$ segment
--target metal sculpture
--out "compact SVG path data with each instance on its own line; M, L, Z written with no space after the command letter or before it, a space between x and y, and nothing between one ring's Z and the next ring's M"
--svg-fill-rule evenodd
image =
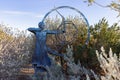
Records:
M42 71L46 71L45 67L48 66L52 65L51 64L49 56L48 58L48 53L63 57L63 55L62 54L58 54L58 52L54 50L53 50L46 45L46 40L47 34L61 34L65 32L63 31L59 31L55 30L49 31L51 30L44 30L45 25L43 25L45 24L41 22L38 24L39 28L28 28L29 31L35 34L36 38L36 41L35 52L33 56L32 63L35 68L38 68L37 70L38 72L38 69L42 72Z
M57 28L57 30L62 30L66 32L64 33L66 33L67 28L66 24L70 24L73 25L74 30L75 28L75 33L73 35L74 37L77 36L78 32L78 27L77 29L78 25L77 27L73 22L74 21L70 21L66 20L64 16L58 12L58 10L63 9L70 9L76 11L78 14L79 12L79 15L83 18L88 29L87 30L87 37L85 43L85 45L87 45L89 41L90 37L89 23L87 19L82 12L81 13L78 9L68 6L59 6L61 7L57 7L53 9L47 13L46 14L41 22L43 22L44 23L47 17L48 16L50 16L48 15L55 11L60 15L62 19L61 23ZM60 43L63 43L65 46L65 44L69 44L72 43L74 38L70 40L67 40L64 38L70 34L65 35L67 34L65 34L63 34L61 39L59 35L56 35L56 38L60 40ZM63 38L65 39L62 39Z
M86 46L87 45L90 37L89 24L87 20L83 14L84 13L82 13L78 10L72 7L66 6L59 6L61 7L57 7L48 12L44 17L42 21L38 24L39 28L28 28L29 31L35 34L36 38L36 42L35 51L33 56L32 63L35 69L35 72L39 71L42 72L47 71L46 68L46 66L50 66L51 64L50 58L48 57L48 53L63 57L64 57L62 53L61 55L59 52L52 49L46 45L46 39L48 34L55 35L56 39L60 41L59 44L63 46L62 47L65 45L67 45L71 43L72 43L73 40L71 39L67 40L65 37L68 35L70 34L67 34L66 36L67 30L66 31L67 27L66 25L68 24L72 24L72 25L75 30L75 34L74 32L73 36L77 36L78 32L77 26L71 21L67 21L65 18L58 10L64 8L71 9L77 12L82 16L85 21L86 24L88 28L87 38L85 42ZM59 14L62 19L62 21L60 25L58 26L56 30L44 30L45 26L46 28L45 21L46 17L51 13L53 13L51 12L55 11ZM74 37L73 38L74 40Z

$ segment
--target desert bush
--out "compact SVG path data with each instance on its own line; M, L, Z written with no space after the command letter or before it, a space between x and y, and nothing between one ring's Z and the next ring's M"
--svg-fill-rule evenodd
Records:
M52 61L52 63L51 67L47 67L46 70L47 68L48 73L38 73L36 79L35 77L31 77L35 80L37 79L39 80L43 79L41 80L91 80L89 79L94 80L99 80L98 74L97 76L92 70L89 70L84 67L80 64L80 62L77 64L75 64L73 54L73 50L72 46L68 46L68 48L66 50L66 54L63 56L65 56L64 59L66 61L67 69L65 73L63 70L63 69L62 65L58 62L56 61L54 56L51 56L49 55Z
M71 46L67 46L69 47L66 49L67 55L66 53L64 59L67 63L67 75L66 73L62 71L62 67L59 63L55 61L55 57L51 56L50 56L52 60L52 64L51 67L47 67L48 73L47 75L47 73L41 73L37 74L39 75L38 77L40 77L40 79L39 78L37 79L40 80L41 80L41 79L40 75L41 77L42 75L42 80L44 80L119 80L120 78L120 59L115 55L117 54L113 54L112 50L110 48L110 51L108 55L107 56L103 47L101 47L101 51L100 54L97 50L96 52L98 61L100 62L100 66L104 72L104 75L102 75L94 73L95 72L89 69L87 69L80 64L80 62L77 64L75 64L73 54L73 48ZM34 79L33 80L36 78L34 76ZM49 78L48 75L48 74L49 74Z
M12 40L12 36L9 34L6 33L10 30L8 30L5 26L6 25L0 24L0 41L4 39L8 40ZM6 28L6 32L5 29L5 27Z
M55 61L55 57L51 56L52 62L52 66L49 68L48 69L47 67L49 75L49 79L48 78L48 77L41 74L39 75L43 75L45 78L45 80L65 80L67 79L72 80L86 80L84 79L91 80L89 79L93 80L93 79L97 80L101 79L102 80L119 80L120 66L120 61L117 57L116 54L113 54L110 49L110 53L108 55L108 48L111 47L115 53L117 53L118 56L120 45L120 36L117 24L115 24L111 27L108 27L108 24L106 20L104 19L102 19L99 23L94 26L96 27L91 27L91 39L89 45L82 47L84 46L82 46L85 41L85 34L86 29L84 29L84 25L81 25L79 28L82 34L79 34L77 39L76 40L72 45L73 45L73 49L72 47L68 47L65 52L66 53L64 59L66 62L67 71L65 73L63 70L61 64ZM31 62L31 57L34 51L34 47L35 43L34 39L35 39L31 33L30 36L26 35L26 32L22 31L16 31L14 35L13 31L12 33L10 29L2 27L4 25L0 25L0 33L1 33L0 38L0 79L6 80L10 80L12 78L10 77L15 78L11 80L15 80L17 79L16 75L19 75L20 68L21 68L27 65ZM91 65L100 65L101 69L102 68L104 75L100 76L100 74L96 72L96 73L88 68L84 68L87 67L91 67ZM103 45L105 48L105 50L102 49L102 51L99 55L100 50L101 52L100 47ZM95 50L98 50L97 55L97 57L95 53ZM78 64L75 63L75 59L77 61L79 58ZM87 66L80 63L82 62L87 64ZM95 69L96 67L97 66L92 66L93 68L91 69ZM76 20L75 18L74 21ZM74 55L73 53L74 51Z
M85 42L87 34L87 30L86 30L87 28L84 22L81 18L70 16L66 19L69 20L70 20L74 22L78 28L79 33L75 39L72 43L74 49L74 53L75 61L76 63L79 59L83 65L87 67L89 66L90 68L95 66L96 65L100 66L98 64L97 58L95 52L95 50L99 50L100 51L101 46L105 46L104 47L106 51L107 54L109 51L110 46L117 55L119 53L120 43L120 28L119 30L120 26L116 23L115 23L111 26L109 26L108 21L104 18L102 18L99 22L94 25L90 27L90 31L91 35L90 36L90 40L88 45L85 45ZM59 26L60 22L59 16L54 19L48 18L46 21L46 23L49 29L49 26L51 26L53 27L50 27L50 29L53 28L52 29L56 28L55 29ZM49 35L50 39L49 37L47 42L49 45L53 45L57 46L56 45L59 40L58 41L54 40L56 39L55 36L51 35ZM67 25L67 27L70 27L70 25ZM65 51L65 47L64 50L62 51ZM69 30L70 32L72 31L70 30ZM56 48L55 46L54 49Z
M93 26L91 26L91 36L92 34L91 39L92 41L90 42L94 45L93 46L96 50L100 50L100 47L103 46L108 54L109 51L110 46L112 48L114 52L118 54L119 52L120 43L120 39L119 35L120 37L120 32L119 27L117 23L115 23L111 26L110 27L106 19L104 17L103 19L98 22L98 23Z
M100 61L100 66L104 72L104 76L101 76L101 80L119 80L120 78L120 54L119 57L115 54L113 54L111 47L108 56L105 52L105 51L103 47L101 49L102 52L100 54L97 50L96 52L99 63Z
M78 38L77 42L75 42L75 52L74 50L75 54L75 60L77 63L77 60L80 60L82 65L84 65L86 67L93 69L97 72L101 72L99 70L100 68L98 63L99 63L96 56L95 51L98 50L99 52L102 45L105 49L106 53L110 52L109 51L110 46L113 50L113 52L117 54L117 55L119 54L120 44L120 26L116 23L111 26L109 26L108 21L104 18L102 19L96 24L90 27L90 34L91 32L89 44L87 46L83 46L83 44L79 41L83 41L82 40Z
M14 79L18 77L15 77L19 74L20 68L21 68L30 63L31 59L31 56L33 52L34 48L34 42L33 44L34 40L33 41L32 37L26 36L26 32L22 31L21 33L21 31L17 31L16 33L20 34L15 36L11 35L10 36L11 39L9 41L8 37L9 39L9 35L7 35L8 33L3 31L3 34L2 35L6 37L2 37L2 39L0 41L0 79L3 80L1 79L6 80L10 80L11 78L15 78L11 80L16 80Z

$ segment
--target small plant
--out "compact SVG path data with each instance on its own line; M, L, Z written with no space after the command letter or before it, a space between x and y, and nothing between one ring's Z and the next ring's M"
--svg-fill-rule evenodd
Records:
M52 62L52 64L50 68L47 67L48 73L50 75L38 73L39 76L43 75L43 80L119 80L120 78L120 55L117 53L119 53L120 43L120 31L116 29L118 28L117 24L115 24L111 27L108 27L108 22L107 24L106 20L102 19L98 24L96 24L94 28L91 28L91 40L88 46L82 47L84 40L85 37L79 37L81 36L80 34L76 42L73 43L73 47L69 45L65 52L64 60L66 61L66 72L63 71L63 67L59 62L55 60L55 57L50 55ZM17 31L17 34L14 34L2 25L0 25L0 70L0 80L19 80L18 76L21 68L31 63L31 58L34 51L34 43L35 45L34 39L35 39L32 35L28 36L26 36L26 32L22 31L23 32ZM102 75L91 70L81 63L82 62L86 63L88 67L94 64L98 65L98 62L104 74ZM78 64L77 64L74 62L78 60L77 58L79 58ZM35 77L31 77L31 79L35 80ZM114 50L112 51L111 48L109 52L109 48L110 47ZM100 47L102 46L103 44L103 46L100 51ZM99 50L97 51L96 51L96 55L94 50ZM105 47L105 51L104 49L103 47ZM115 52L114 54L112 53L114 52ZM95 68L94 65L93 68ZM50 43L53 44L55 43ZM85 62L90 62L88 63Z
M32 52L33 54L33 49L34 43L31 42L33 42L32 37L31 39L28 35L27 37L23 32L18 31L18 34L20 34L16 36L10 35L9 35L3 31L2 33L4 33L1 35L5 36L0 40L0 80L9 80L13 79L13 80L17 79L17 78L19 74L20 69L26 65L30 63ZM24 34L21 34L22 33Z
M63 68L60 64L60 63L55 61L55 57L51 56L50 56L52 60L52 64L50 68L48 67L47 66L48 74L47 76L47 74L45 74L42 76L44 76L43 80L88 80L92 79L95 80L95 79L99 80L99 77L91 70L89 70L82 66L80 63L76 64L75 64L73 56L73 50L72 46L68 46L67 50L66 48L66 53L64 59L66 61L67 67L67 75L65 71L64 73L63 71L62 67ZM42 75L42 73L37 75L39 75L39 78L41 74ZM49 75L49 78L48 76L48 75Z
M102 52L100 54L97 50L96 52L99 63L100 61L100 66L103 70L104 72L104 76L101 76L101 79L104 80L119 80L120 78L120 58L118 58L118 57L115 53L114 55L111 49L111 47L108 55L105 53L105 51L103 47L101 48Z

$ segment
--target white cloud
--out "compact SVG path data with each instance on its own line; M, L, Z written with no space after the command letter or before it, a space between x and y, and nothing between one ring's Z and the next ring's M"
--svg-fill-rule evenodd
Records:
M43 15L37 15L34 17L39 18L41 18L45 16Z
M14 15L25 15L32 14L30 12L18 11L0 11L1 13Z
M39 18L43 17L45 15L40 14L42 15L39 15L35 13L31 12L19 11L0 11L0 13L8 15L26 15L34 17Z

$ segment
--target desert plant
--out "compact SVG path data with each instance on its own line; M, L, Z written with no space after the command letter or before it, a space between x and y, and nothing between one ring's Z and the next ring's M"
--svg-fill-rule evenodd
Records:
M83 41L82 40L78 38L77 42L74 43L77 43L74 48L75 48L75 60L77 63L77 60L80 60L82 65L85 65L83 66L91 68L93 69L97 72L99 72L100 68L98 62L95 52L95 50L101 51L100 50L101 46L103 46L105 48L106 54L110 51L109 50L110 47L114 50L112 51L118 55L119 54L120 42L120 32L119 28L120 26L116 23L111 26L109 26L108 21L104 18L101 20L96 24L90 27L90 31L91 35L90 36L90 40L88 45L84 47L82 43L79 41Z
M120 45L120 36L119 38L120 34L119 27L117 23L116 23L111 26L109 26L108 21L104 18L97 23L99 24L95 24L94 26L91 26L91 31L90 29L92 37L91 40L93 41L91 42L93 45L93 46L96 50L100 50L100 47L103 46L105 48L106 52L110 52L109 51L110 46L112 48L114 52L118 54L119 52L119 50L118 45L120 48L119 43Z
M16 76L18 75L21 68L30 63L31 59L31 56L33 52L34 48L34 42L33 44L34 40L31 38L33 37L26 36L25 32L26 33L25 31L24 34L22 30L22 32L18 31L18 34L20 35L14 36L11 35L10 37L12 37L9 41L7 37L6 39L7 35L8 37L7 33L3 32L5 34L2 34L6 37L3 37L0 41L0 79L3 80L1 79L5 80L9 80L13 78L14 78L13 80L18 77Z
M113 54L111 47L108 56L105 52L105 51L103 47L101 48L102 52L100 54L97 50L96 52L99 63L100 61L100 66L103 70L104 72L104 76L101 76L101 79L104 80L119 80L120 78L120 58L117 58L119 57L115 54Z
M91 80L89 79L95 80L95 79L99 80L98 74L97 76L92 70L89 70L84 67L80 64L80 62L77 64L75 64L73 54L73 50L72 46L68 46L68 48L66 50L67 53L64 55L64 61L65 59L67 66L66 64L67 69L66 72L63 72L63 68L60 63L55 61L55 57L51 56L50 56L52 60L52 64L51 67L47 67L46 69L48 70L48 73L44 73L43 72L41 73L36 74L39 76L36 76L40 78L40 79L36 78L39 80L41 80L41 76L42 76L43 80ZM34 78L35 80L35 77Z
M62 69L63 67L59 62L55 61L55 57L51 56L52 61L52 65L49 69L48 67L49 79L46 75L42 74L38 74L40 75L43 75L45 80L67 80L65 79L74 80L83 80L88 79L86 80L94 79L99 80L101 77L101 80L119 80L120 76L119 77L120 69L120 61L115 54L114 55L111 51L111 49L109 54L106 52L108 52L108 48L111 47L116 54L117 53L118 56L120 45L120 33L118 29L117 31L117 24L115 24L111 27L108 27L108 24L105 19L104 19L99 22L99 23L94 26L96 27L91 27L91 40L88 46L82 46L85 40L85 37L82 37L87 34L79 34L78 38L77 39L73 44L73 47L69 46L66 50L64 56L65 54L64 60L66 61L66 65L67 69L65 73ZM5 29L8 29L3 27L1 28L0 26L0 33L3 35L0 35L0 79L6 80L10 80L12 75L14 79L11 80L15 80L17 79L16 75L19 75L20 67L21 69L24 65L25 66L31 62L31 57L34 51L34 43L35 45L34 39L35 39L32 35L32 33L30 36L26 35L26 32L22 31L23 32L17 31L17 34L13 34L9 29L7 30ZM88 68L85 68L86 66L80 63L83 62L85 63L88 62L90 63L87 63L87 67L88 67L94 64L94 65L98 65L98 62L100 63L100 66L104 72L104 76L100 76L100 74L97 74L93 71ZM105 50L104 51L102 47L102 51L100 55L97 51L97 57L93 57L96 56L95 51L96 50L100 51L100 47L103 45L105 48ZM78 64L75 64L75 60L80 57L80 61L78 61ZM85 29L82 27L85 25L81 25L80 30L84 32ZM91 66L94 68L95 68L95 66ZM97 60L97 63L94 62L96 62ZM112 68L112 72L111 70Z
M47 67L48 72L49 76L50 77L47 77L47 73L43 75L45 76L44 77L43 80L119 80L120 78L120 59L115 55L117 54L113 54L112 50L110 48L110 51L108 55L107 56L103 47L101 47L101 51L103 52L99 53L97 50L96 52L99 63L100 61L100 66L103 70L104 71L104 75L102 75L94 73L94 71L87 69L82 66L81 65L80 63L76 64L74 63L73 52L72 53L73 49L73 48L69 46L68 46L67 50L66 48L67 54L65 54L64 60L66 60L67 64L67 74L68 72L67 76L63 71L62 73L62 66L58 63L56 62L54 57L52 56L51 55L52 63L51 67ZM44 76L40 73L39 75L40 75Z

